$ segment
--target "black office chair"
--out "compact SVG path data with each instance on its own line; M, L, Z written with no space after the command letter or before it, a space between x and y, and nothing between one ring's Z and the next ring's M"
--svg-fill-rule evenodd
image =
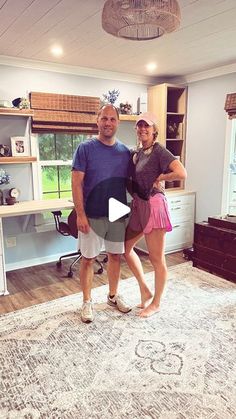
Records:
M67 223L60 221L62 215L62 211L51 211L54 217L56 229L59 233L65 236L72 236L77 239L78 238L77 219L76 212L74 208L69 215L67 221ZM67 276L72 279L73 275L73 268L77 262L81 259L82 255L79 249L78 251L67 254L61 256L56 264L57 268L61 268L62 264L62 259L66 259L68 258L75 257L75 260L71 264ZM108 259L106 253L101 253L105 258L101 261L95 258L95 262L99 265L99 267L95 274L103 274L103 263L106 263Z

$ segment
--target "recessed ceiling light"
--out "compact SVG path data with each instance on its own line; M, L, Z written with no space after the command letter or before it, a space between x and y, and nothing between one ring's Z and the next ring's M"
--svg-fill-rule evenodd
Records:
M157 64L153 62L150 62L152 63L149 63L146 65L146 69L151 72L155 70L157 68Z
M51 52L55 57L59 57L63 55L63 51L62 47L58 45L55 45L51 47Z

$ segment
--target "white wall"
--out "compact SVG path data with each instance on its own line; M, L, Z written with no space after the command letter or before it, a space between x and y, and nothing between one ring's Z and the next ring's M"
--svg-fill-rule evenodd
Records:
M115 105L119 105L120 102L128 101L132 104L134 114L137 110L137 101L141 93L146 91L147 86L148 85L115 80L107 80L99 78L87 77L77 75L31 69L1 65L0 66L0 99L10 100L11 102L14 98L21 97L25 97L28 92L33 91L56 93L65 94L92 96L99 96L102 100L103 94L111 90L115 89L120 91L120 94Z
M227 93L236 92L236 73L192 83L188 86L187 138L186 161L186 165L188 176L186 187L196 191L196 221L200 221L207 220L208 216L220 215L221 211L221 202L223 182L223 173L227 115L224 109L225 101Z

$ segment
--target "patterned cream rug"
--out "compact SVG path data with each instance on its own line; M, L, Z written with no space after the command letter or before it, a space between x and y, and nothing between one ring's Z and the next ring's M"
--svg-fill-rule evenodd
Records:
M94 322L88 325L81 322L80 317L81 293L5 315L0 317L0 418L9 419L119 419L197 419L232 419L236 417L235 377L235 319L236 285L193 267L190 261L169 270L169 281L163 300L161 312L148 319L140 319L136 314L136 309L125 316L106 305L107 286L94 289L97 314ZM132 278L121 282L121 291L133 305L137 304L139 297L136 280ZM154 273L148 273L147 279L152 285Z

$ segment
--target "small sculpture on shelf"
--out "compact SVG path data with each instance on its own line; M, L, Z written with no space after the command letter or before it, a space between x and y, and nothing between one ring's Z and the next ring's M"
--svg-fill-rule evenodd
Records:
M127 102L125 103L120 103L119 110L120 108L120 112L121 114L125 114L129 115L132 114L132 105Z
M11 156L11 151L9 146L2 144L0 144L0 157L6 157Z
M113 106L118 97L120 93L119 90L117 90L113 89L112 91L109 90L107 94L103 94L103 99L104 97L103 102L105 104L103 105L111 103Z
M168 121L167 124L167 138L177 138L178 134L178 124L176 122L172 121Z
M28 99L24 97L20 98L17 98L12 101L13 106L19 109L29 109L30 107L30 103Z
M18 202L17 199L18 199L20 194L20 190L17 188L11 188L8 193L8 197L7 195L6 200L7 205L13 205Z

